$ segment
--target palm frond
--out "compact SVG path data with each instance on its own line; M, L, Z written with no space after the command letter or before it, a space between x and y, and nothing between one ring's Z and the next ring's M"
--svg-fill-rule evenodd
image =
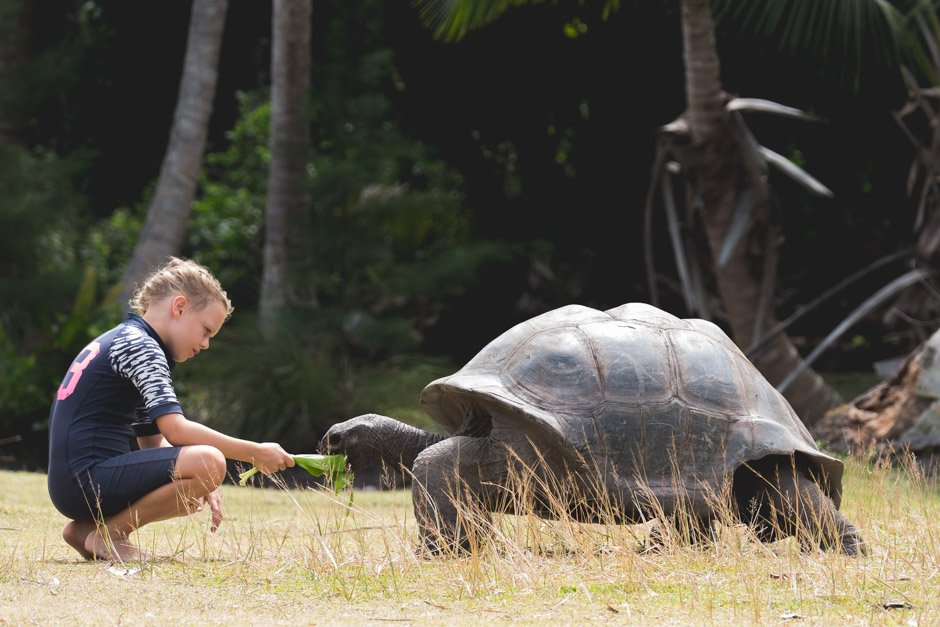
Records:
M682 288L683 295L687 309L691 312L697 311L695 292L692 284L690 271L686 259L684 247L680 231L680 226L673 191L672 177L667 170L663 173L662 184L663 201L666 211L668 230L673 249L674 257Z
M653 206L656 190L665 167L665 162L668 151L661 144L657 149L651 172L651 180L647 192L644 208L644 256L646 268L646 275L651 304L658 307L658 291L656 287L654 258L653 253L653 230L652 226Z
M913 253L912 248L906 248L880 258L876 260L864 268L851 274L834 285L779 323L765 334L761 336L755 335L754 340L745 352L746 356L753 360L760 351L776 337L787 330L790 326L853 283L876 270L901 259L909 259Z
M769 113L782 116L812 121L823 121L820 117L814 114L806 112L796 108L780 104L770 100L757 98L733 98L725 106L726 110L733 111L747 111Z
M903 12L886 0L769 0L742 2L735 0L712 0L712 6L716 21L727 27L765 37L769 41L777 41L785 52L795 53L808 51L825 56L845 54L861 59L863 53L898 55L906 38Z
M753 186L744 189L739 193L732 220L724 239L721 250L716 263L718 267L726 266L731 257L750 229L754 212L754 208L761 195Z
M834 193L823 184L804 170L785 157L762 145L760 148L761 153L768 162L773 165L814 194L825 197L833 197Z
M796 378L805 370L835 341L858 321L883 302L896 293L930 276L933 272L923 268L918 268L907 272L884 286L862 303L854 310L821 341L808 356L801 361L800 366L791 371L777 387L778 392L783 393Z
M484 26L496 20L512 6L525 4L527 0L413 0L413 5L417 8L420 19L425 26L431 30L435 38L448 42L454 42L463 39L470 31Z

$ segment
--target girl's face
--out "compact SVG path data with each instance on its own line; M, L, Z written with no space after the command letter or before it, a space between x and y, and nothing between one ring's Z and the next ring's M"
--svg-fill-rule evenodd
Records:
M175 296L172 303L171 320L168 336L165 340L175 361L183 362L193 357L201 351L209 348L210 339L218 333L226 318L226 308L221 302L212 300L203 309L194 309L190 300L183 296Z

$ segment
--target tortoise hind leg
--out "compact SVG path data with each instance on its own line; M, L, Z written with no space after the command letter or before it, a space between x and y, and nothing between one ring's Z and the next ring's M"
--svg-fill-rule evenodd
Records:
M489 527L489 513L484 506L481 472L481 461L486 439L462 436L455 436L433 445L419 454L414 463L413 470L412 500L419 529L419 553L437 555L469 551L482 543Z
M791 457L759 461L749 464L746 473L740 469L735 478L735 495L740 516L762 542L769 542L795 535L804 551L817 546L825 550L837 550L849 555L867 554L867 548L858 530L835 506L831 499L824 494L818 483L809 476L807 470L794 464Z

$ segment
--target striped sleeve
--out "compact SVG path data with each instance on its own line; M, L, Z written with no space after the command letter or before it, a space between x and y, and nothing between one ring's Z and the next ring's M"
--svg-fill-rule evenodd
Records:
M172 382L166 356L157 342L140 329L127 324L112 342L109 355L110 364L114 371L131 382L141 394L147 417L151 423L159 416L169 413L182 413Z

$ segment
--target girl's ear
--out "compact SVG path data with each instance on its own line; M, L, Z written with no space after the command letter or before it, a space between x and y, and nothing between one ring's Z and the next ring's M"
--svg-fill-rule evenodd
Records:
M173 319L179 319L182 315L188 304L188 298L184 295L175 295L171 301L171 315Z

